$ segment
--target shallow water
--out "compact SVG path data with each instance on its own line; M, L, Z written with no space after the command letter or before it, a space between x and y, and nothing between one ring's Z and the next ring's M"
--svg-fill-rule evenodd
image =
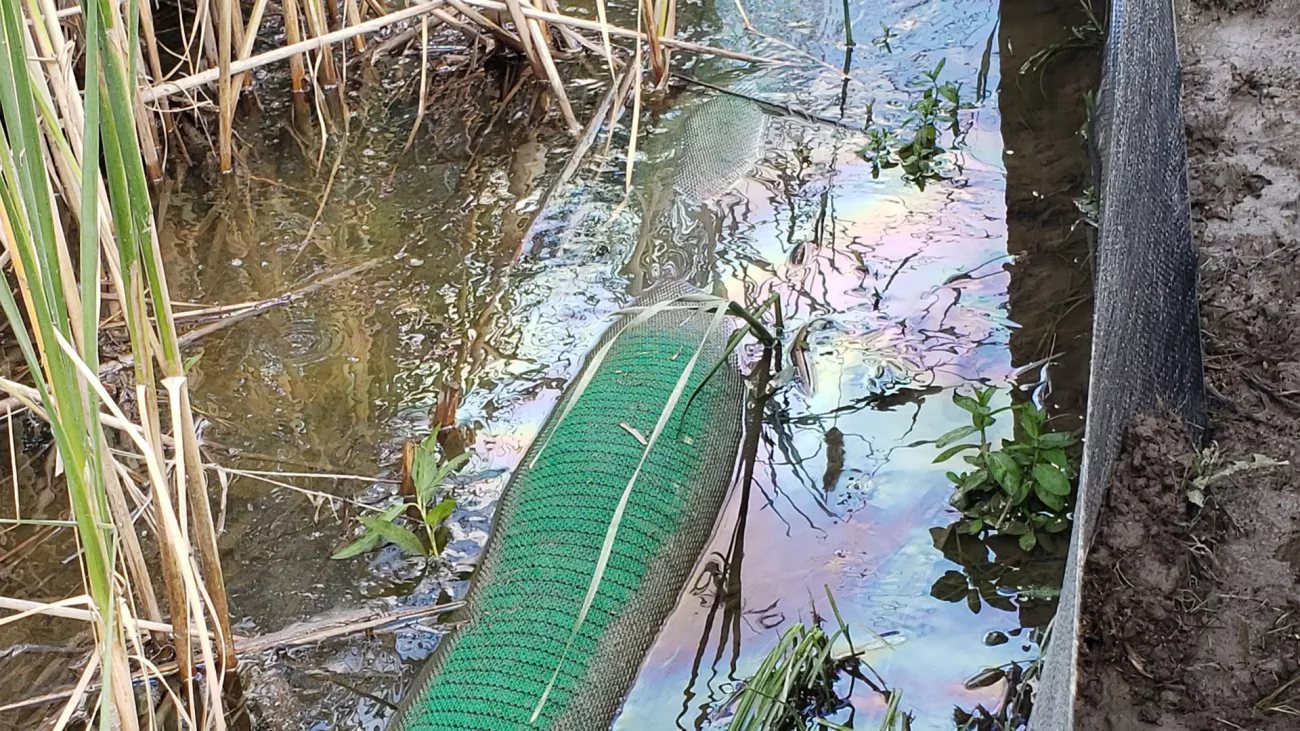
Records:
M726 505L712 544L650 655L615 727L691 729L708 725L717 706L792 623L828 615L827 588L874 669L903 695L917 729L950 728L952 706L996 705L1004 689L966 690L964 681L986 667L1037 657L1033 631L1049 616L1059 559L950 536L949 486L932 441L964 420L951 391L969 384L998 385L1001 401L1033 395L1068 414L1080 412L1088 305L1055 316L1086 279L1086 266L1072 254L1042 253L1039 238L1066 238L1071 223L1037 203L1076 196L1082 164L1074 106L1040 112L1033 82L1008 76L1026 56L1004 54L1064 34L1065 20L1035 5L1033 19L1007 31L992 0L850 2L855 48L846 84L833 69L845 67L843 4L746 3L750 21L771 38L746 32L733 2L683 6L679 28L693 39L794 61L767 70L681 57L685 74L858 127L868 112L884 126L902 125L919 76L943 60L941 79L962 84L961 141L944 160L947 179L920 188L861 159L864 136L687 87L652 105L631 203L622 207L625 128L615 133L607 162L586 164L568 187L549 191L573 144L543 120L543 95L525 89L497 119L497 102L512 83L499 69L483 75L451 54L437 56L434 86L438 101L406 153L418 71L410 59L379 75L388 90L354 96L345 149L314 223L338 150L295 143L284 104L269 103L261 130L249 130L247 172L215 185L194 173L170 185L162 206L173 291L198 303L237 302L274 296L371 259L380 263L344 282L202 340L192 385L219 463L242 468L394 476L403 441L424 438L440 403L456 415L449 438L473 455L452 490L459 503L444 564L404 558L392 547L356 560L330 561L329 554L346 540L355 508L247 477L232 476L222 500L222 551L237 633L253 636L337 610L425 604L462 596L469 567L486 537L495 500L557 398L614 311L655 281L688 274L751 305L779 293L789 336L806 325L807 380L784 382L766 413L747 515L740 521L741 490ZM253 712L265 728L377 729L441 631L427 624L272 654L244 666ZM748 125L761 121L761 145L734 143L720 183L670 204L669 190L722 144L693 142L721 102ZM275 478L282 482L373 505L394 493L392 482ZM840 723L876 728L885 698L857 685ZM1038 139L1061 164L1030 166L1016 179L1010 137ZM603 94L602 67L578 84L580 110ZM714 579L725 563L740 580L719 603ZM1051 353L1060 354L1058 372L1016 370ZM1006 645L986 646L990 631L1011 635ZM889 26L889 48L871 41ZM743 521L743 551L730 548ZM797 57L773 37L808 52Z

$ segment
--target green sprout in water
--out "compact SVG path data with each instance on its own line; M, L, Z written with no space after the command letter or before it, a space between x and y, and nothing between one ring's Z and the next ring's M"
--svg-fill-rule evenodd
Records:
M1020 68L1020 75L1026 75L1043 72L1047 66L1059 57L1069 54L1092 51L1100 48L1104 45L1107 33L1106 23L1096 11L1091 0L1079 0L1086 21L1080 25L1069 27L1069 38L1051 44L1031 55Z
M1073 477L1077 476L1066 450L1078 441L1071 433L1044 431L1046 413L1032 402L993 409L990 404L996 390L990 387L975 391L974 396L954 392L953 402L971 415L971 424L953 429L938 439L935 446L945 449L933 462L945 462L968 450L976 451L962 458L971 468L963 473L948 472L947 477L956 487L950 503L965 516L967 533L981 535L990 532L1018 536L1021 548L1027 551L1036 547L1039 533L1056 534L1069 529L1067 515ZM987 433L997 414L1006 412L1017 413L1021 435L1013 440L1003 439L1000 448L991 443ZM961 441L978 434L978 442Z
M1072 225L1072 230L1083 224L1096 230L1099 226L1100 204L1096 194L1096 187L1091 185L1084 189L1081 195L1073 199L1074 204L1081 217Z
M417 450L411 475L415 486L415 499L401 502L390 507L377 517L363 517L359 520L366 529L361 536L335 553L333 559L350 558L372 550L384 540L397 546L405 553L420 556L431 556L441 553L447 538L446 522L456 508L456 500L441 494L440 488L447 478L468 459L468 454L463 454L440 465L434 440L431 436ZM398 523L402 516L412 512L419 516L417 531L423 532L426 540L422 541L416 532Z
M879 48L883 49L888 53L892 54L892 50L891 41L898 36L889 26L882 22L881 24L882 34L872 39L872 44Z
M896 167L897 163L893 156L893 147L896 142L896 137L892 132L878 127L872 127L868 132L868 144L861 152L864 158L871 163L873 178L878 178L881 170Z

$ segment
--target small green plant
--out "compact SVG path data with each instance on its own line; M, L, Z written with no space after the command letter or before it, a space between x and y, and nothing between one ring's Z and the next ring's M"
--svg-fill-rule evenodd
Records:
M896 37L896 33L889 26L882 22L880 25L882 31L881 35L872 39L872 44L877 47L884 49L886 53L892 54L892 50L891 41Z
M961 107L960 94L961 85L950 82L939 83L939 77L946 64L946 59L940 59L935 68L922 74L925 81L921 83L922 96L910 108L917 116L917 120L934 124L940 122L946 123L955 137L960 131L958 116Z
M1095 126L1096 94L1094 90L1089 89L1084 91L1081 97L1084 108L1084 120L1081 124L1078 134L1083 140L1086 145L1090 144L1093 140Z
M1197 453L1195 461L1195 475L1191 480L1187 490L1188 501L1199 508L1205 507L1207 496L1212 489L1224 480L1242 472L1286 466L1290 464L1287 460L1278 461L1258 453L1252 454L1250 460L1235 460L1225 466L1217 444L1213 444Z
M1035 547L1040 533L1056 534L1069 529L1066 513L1075 473L1066 450L1078 441L1071 433L1044 431L1046 413L1033 403L1011 405L995 409L990 406L997 389L988 387L976 391L974 396L954 392L953 402L971 415L971 424L953 429L938 439L935 445L945 450L933 461L941 464L968 450L976 452L962 457L971 469L964 472L948 472L947 477L956 487L950 503L965 516L967 532L975 536L991 532L1018 536L1020 547L1027 551ZM986 434L998 414L1008 412L1017 414L1021 434L1016 439L1003 439L1000 447L995 448ZM978 442L961 441L978 434Z
M383 540L394 544L407 554L423 556L438 555L444 547L447 539L446 522L456 508L456 501L440 493L441 484L469 458L466 453L439 465L435 440L430 436L417 450L411 474L415 485L414 500L403 501L392 506L376 517L363 517L359 519L365 529L361 536L332 555L333 560L350 558L375 549ZM419 515L417 530L424 532L425 540L421 540L416 532L397 522L410 511Z
M911 140L895 151L905 179L923 189L928 181L946 178L938 166L939 158L946 150L938 144L939 129L946 126L955 140L960 134L959 116L960 106L960 86L951 82L940 83L939 78L947 59L941 59L933 70L923 73L924 81L919 90L921 95L908 106L912 116L905 125L916 130Z
M960 84L938 81L947 60L941 59L932 70L923 72L921 82L912 90L918 95L908 105L909 117L903 124L903 137L877 127L870 127L867 132L869 142L859 153L872 165L873 177L879 177L880 170L899 167L905 180L923 190L928 182L947 178L942 169L942 155L947 151L939 144L940 130L949 130L955 144L959 140L961 133L959 113L961 109ZM867 114L869 124L872 116L870 106Z
M1073 199L1074 204L1081 216L1072 227L1072 230L1080 225L1085 225L1095 229L1099 227L1100 204L1097 198L1095 186L1089 185L1081 195Z
M896 167L898 164L893 155L893 149L897 139L893 132L877 127L873 127L868 130L868 145L862 149L861 153L864 159L871 163L873 178L878 178L881 170Z

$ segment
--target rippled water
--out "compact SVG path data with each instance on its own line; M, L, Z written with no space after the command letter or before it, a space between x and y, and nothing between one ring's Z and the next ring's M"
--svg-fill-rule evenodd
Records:
M353 278L202 340L193 388L219 463L244 467L394 476L402 443L428 434L439 403L456 415L447 437L473 455L453 488L459 503L445 565L401 557L393 547L347 562L328 557L346 538L352 509L248 477L232 479L223 500L221 545L237 632L249 636L359 606L408 606L461 596L501 488L611 314L654 281L685 275L751 305L778 293L790 338L810 376L783 384L766 413L747 515L738 490L724 510L714 541L644 666L616 728L699 728L793 622L810 621L830 589L873 669L900 690L919 730L950 728L952 706L996 705L1003 688L965 689L964 681L986 667L1036 657L1032 631L1049 615L1059 558L949 535L949 486L932 441L965 419L951 401L952 390L968 384L996 384L1005 403L1018 383L1066 414L1080 412L1089 305L1072 301L1087 290L1086 240L1070 231L1069 201L1084 185L1076 88L1036 91L1037 78L1015 78L1026 48L1063 35L1066 22L1050 8L984 0L850 1L855 48L845 83L844 10L840 0L746 2L749 19L764 35L746 32L733 2L682 4L679 28L695 39L792 61L765 69L679 56L686 74L828 119L900 126L919 75L944 60L941 79L962 84L961 140L944 164L950 178L919 188L862 160L863 135L688 86L648 103L648 127L633 194L623 203L623 126L565 188L549 190L573 144L543 120L543 95L527 87L497 116L512 79L498 69L484 75L440 56L434 82L436 100L409 153L402 150L412 119L418 70L409 60L355 97L343 156L296 142L284 108L270 101L262 131L249 131L247 171L214 183L193 174L170 185L162 207L173 289L196 303L233 302L274 297L317 278L376 258L381 263ZM265 728L377 729L440 631L429 624L279 653L245 664L252 709ZM393 484L286 478L292 484L369 504L393 494ZM858 685L852 695L856 728L877 727L885 699ZM576 85L581 110L604 93L600 67ZM699 185L684 178L718 156L721 184ZM714 579L726 564L739 580L720 601ZM1052 352L1062 365L1052 372L1017 370ZM1043 161L1020 166L1009 138ZM735 139L705 144L719 130L736 129ZM1004 645L985 644L991 631L1012 636Z

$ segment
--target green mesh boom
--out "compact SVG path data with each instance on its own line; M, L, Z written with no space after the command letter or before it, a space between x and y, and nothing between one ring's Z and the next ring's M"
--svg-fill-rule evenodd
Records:
M639 460L678 379L707 331L712 313L669 309L631 328L629 316L612 326L600 344L615 342L570 413L556 426L574 387L560 401L504 491L460 626L442 641L390 727L399 731L449 731L527 729L602 730L609 727L651 643L674 604L710 534L731 479L740 437L745 384L730 364L715 372L686 411L688 397L723 355L727 333L721 327L708 338L683 397L647 460L632 492L597 596L566 657L561 660L586 594L615 508ZM540 716L530 725L530 718L557 665L561 669ZM680 293L676 288L649 293L642 304Z

